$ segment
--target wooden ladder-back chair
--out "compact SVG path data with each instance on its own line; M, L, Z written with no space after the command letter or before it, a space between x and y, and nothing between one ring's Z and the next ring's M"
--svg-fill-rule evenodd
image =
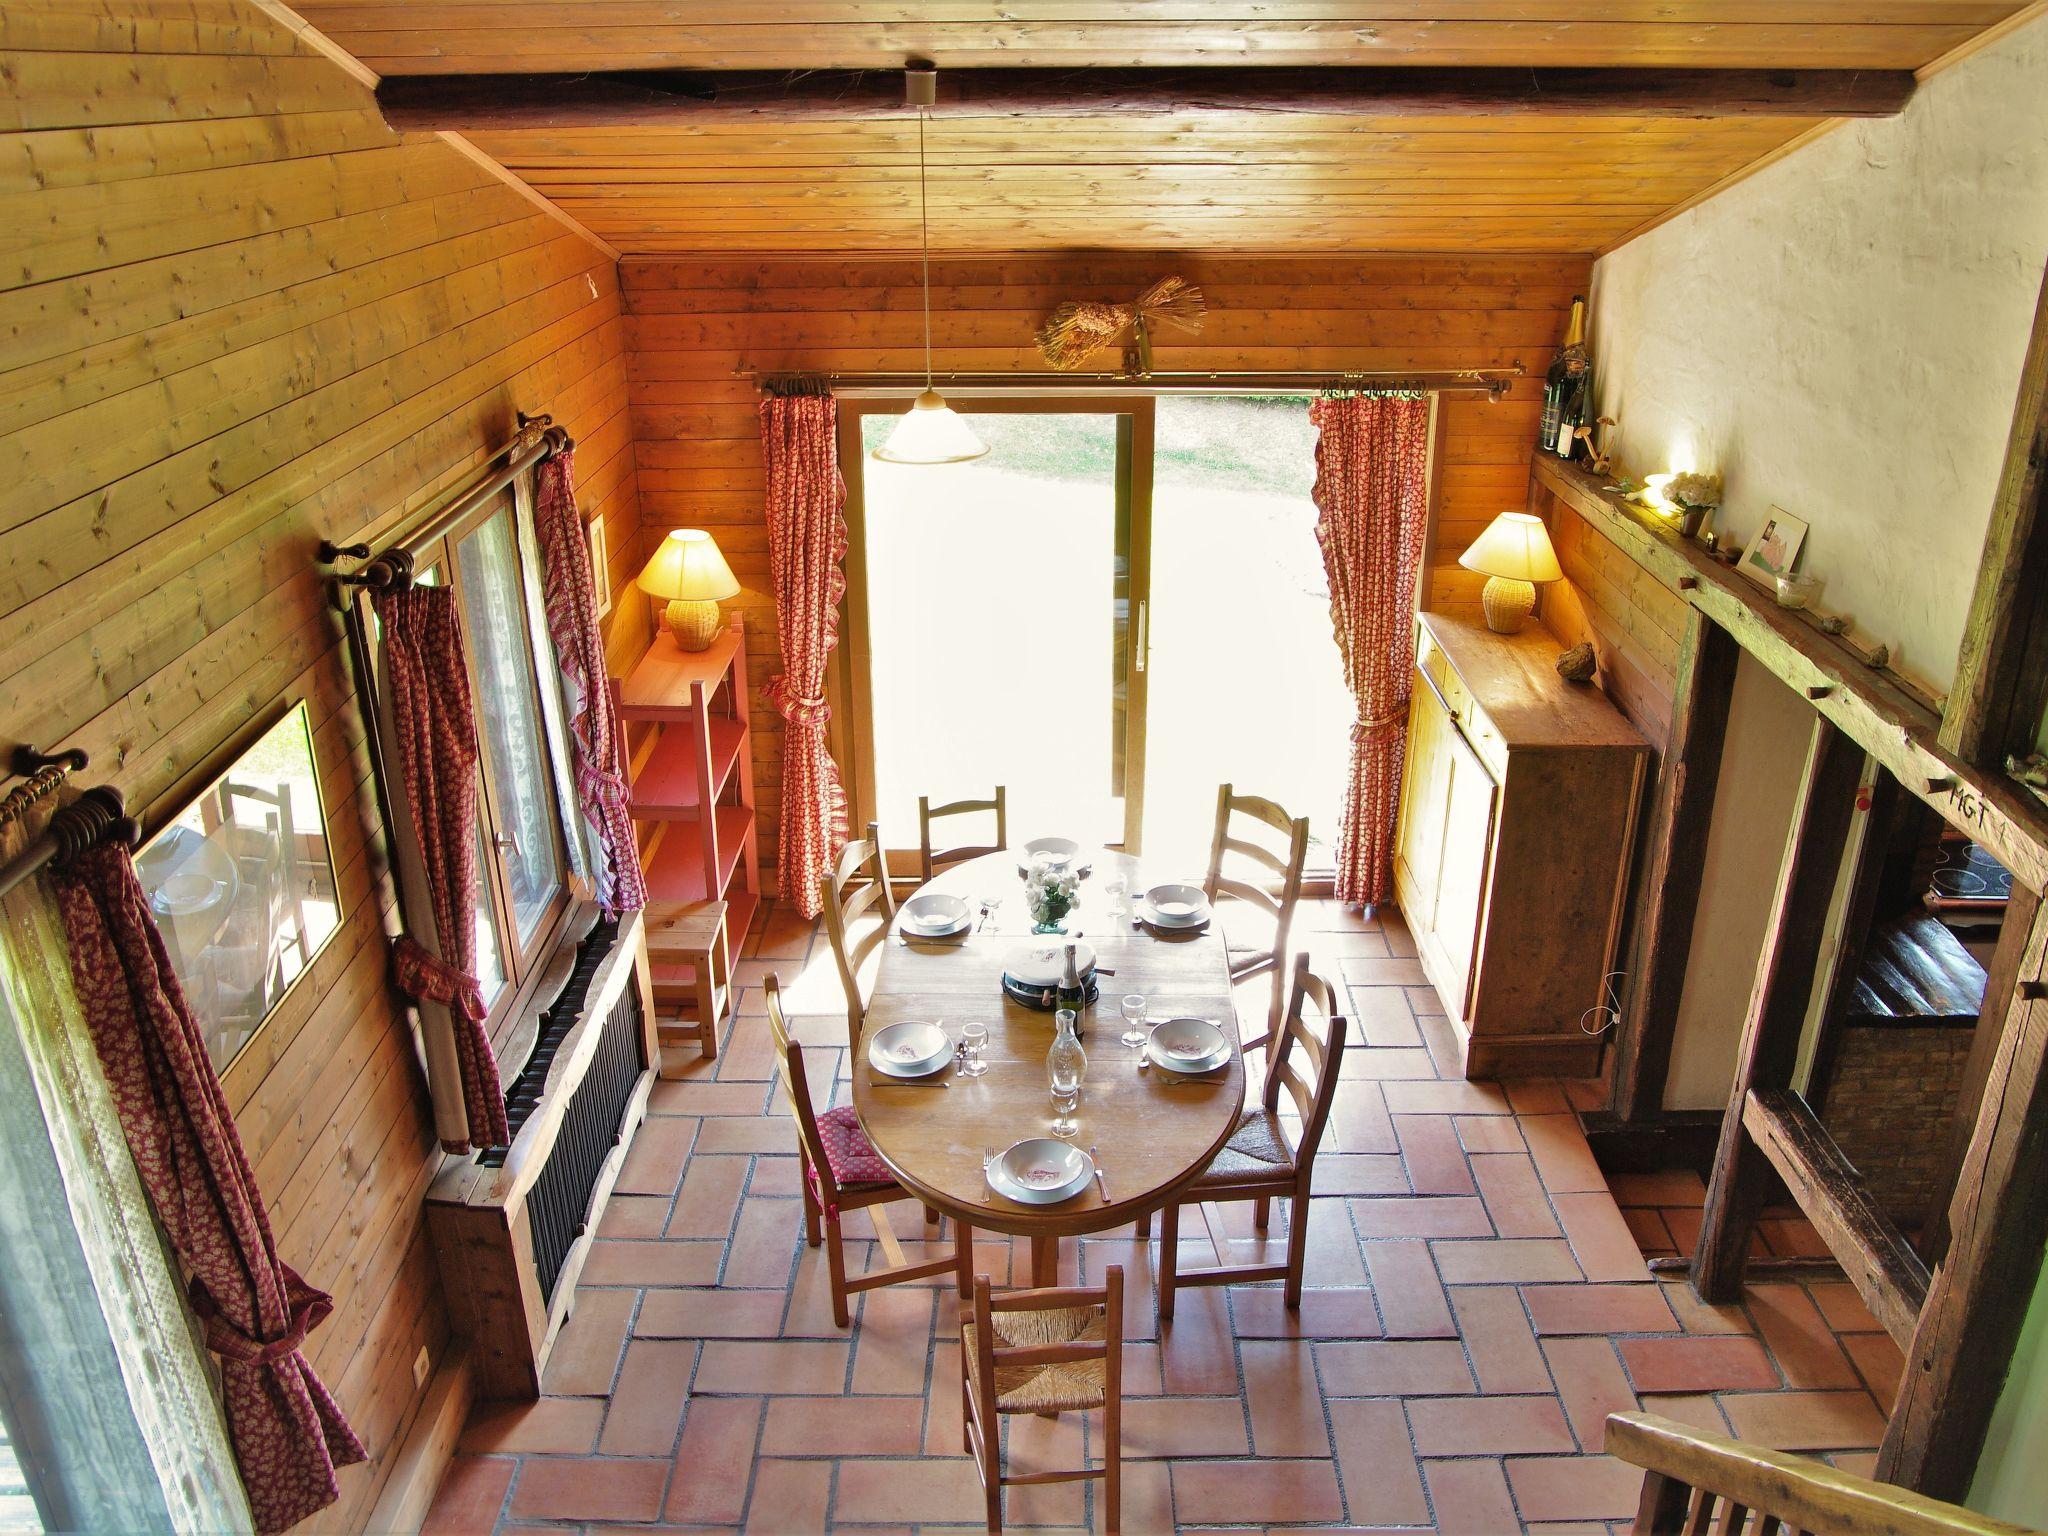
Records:
M1290 1006L1270 1059L1261 1103L1245 1111L1236 1130L1206 1170L1161 1212L1161 1251L1157 1284L1159 1316L1171 1319L1177 1286L1231 1284L1283 1278L1287 1308L1300 1307L1313 1166L1336 1093L1348 1026L1329 984L1311 971L1307 955L1296 958ZM1221 1217L1210 1208L1216 1201L1253 1200L1255 1229L1265 1231L1275 1196L1289 1199L1287 1256L1283 1263L1232 1266ZM1182 1273L1178 1267L1179 1215L1183 1203L1198 1206L1220 1267ZM1290 1148L1279 1110L1283 1086L1300 1121L1299 1141ZM1324 1033L1319 1039L1304 1016L1304 1004L1311 1002L1324 1019ZM1307 1074L1295 1058L1306 1057Z
M858 980L860 968L887 937L895 915L895 903L876 822L868 822L863 839L848 842L831 869L820 877L822 910L847 1002L850 1044L857 1047L864 1027L865 1005ZM862 927L872 913L875 919L871 925Z
M1003 1487L1102 1479L1104 1484L1103 1529L1120 1531L1120 1438L1123 1278L1121 1266L1108 1266L1101 1288L1049 1288L992 1294L989 1276L975 1276L971 1308L962 1317L963 1442L983 1481L988 1532L1001 1532ZM1025 1413L1047 1415L1100 1408L1104 1414L1101 1466L1006 1475L1002 1470L1000 1416Z
M1605 1447L1609 1455L1646 1469L1633 1532L1642 1536L1739 1536L1747 1528L1762 1536L1956 1536L2025 1536L2026 1529L1893 1485L1877 1482L1805 1457L1765 1449L1650 1414L1630 1412L1607 1417Z
M921 879L928 882L939 868L974 857L1007 850L1006 788L998 784L991 799L955 801L933 808L927 795L919 797ZM932 823L943 818L988 813L993 814L995 834L993 843L974 846L961 846L935 851L932 842Z
M1290 961L1291 928L1301 889L1309 839L1308 819L1290 817L1280 805L1262 797L1236 794L1231 784L1220 785L1210 860L1203 888L1212 905L1225 895L1254 906L1274 920L1271 949L1232 944L1227 949L1231 980L1235 982L1271 970L1275 974L1265 1031L1246 1046L1269 1044L1279 1028ZM1286 837L1285 857L1265 846L1232 835L1232 815L1244 815ZM1225 855L1233 855L1257 865L1263 874L1257 879L1239 878L1225 872Z
M955 1221L951 1257L910 1264L882 1208L891 1203L913 1199L874 1152L850 1104L818 1113L811 1096L801 1044L792 1038L781 1003L779 976L769 974L763 984L779 1079L798 1128L802 1191L807 1243L814 1248L824 1241L835 1322L843 1328L849 1325L848 1295L882 1286L953 1273L961 1297L969 1296L973 1282L972 1228ZM843 1211L867 1209L888 1267L847 1279L841 1224Z

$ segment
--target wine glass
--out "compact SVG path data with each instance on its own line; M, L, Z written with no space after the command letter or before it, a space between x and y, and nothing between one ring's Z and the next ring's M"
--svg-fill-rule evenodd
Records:
M1119 920L1129 915L1129 884L1127 878L1121 875L1116 875L1105 882L1104 890L1108 905L1110 918Z
M1143 1045L1148 1037L1145 1021L1148 1004L1147 998L1139 994L1128 994L1121 999L1120 1012L1125 1022L1125 1028L1120 1038L1122 1044L1134 1049Z
M988 1035L987 1025L977 1022L969 1022L962 1026L962 1043L965 1048L965 1059L958 1069L959 1075L974 1078L984 1074L988 1069L983 1053Z
M1077 1134L1079 1127L1075 1114L1080 1096L1080 1086L1077 1078L1063 1082L1056 1074L1051 1086L1050 1100L1055 1113L1050 1128L1054 1135L1062 1139L1071 1139Z

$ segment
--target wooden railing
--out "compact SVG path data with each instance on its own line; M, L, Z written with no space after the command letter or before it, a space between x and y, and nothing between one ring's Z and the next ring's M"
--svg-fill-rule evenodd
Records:
M2024 1536L2025 1529L1805 1458L1748 1445L1649 1414L1623 1412L1607 1419L1606 1451L1646 1471L1634 1532L1639 1536L1737 1536L1753 1521L1756 1536L1786 1536L1797 1531L1817 1536Z

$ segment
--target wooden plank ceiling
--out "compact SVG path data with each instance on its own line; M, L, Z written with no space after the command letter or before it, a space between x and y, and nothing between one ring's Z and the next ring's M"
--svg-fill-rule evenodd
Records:
M2019 0L1250 0L413 0L301 0L304 18L381 75L682 68L753 69L894 68L917 56L945 67L1266 64L1912 69L1932 61L2020 8ZM933 249L964 254L1072 249L1255 251L1419 250L1590 253L1607 247L1815 126L1807 118L1449 117L1345 118L1252 116L935 120L928 128ZM476 144L627 255L903 252L917 242L916 124L897 119L473 133Z

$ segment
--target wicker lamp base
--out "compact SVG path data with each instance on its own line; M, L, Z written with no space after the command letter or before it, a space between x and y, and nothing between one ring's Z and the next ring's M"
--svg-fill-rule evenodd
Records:
M1512 634L1519 632L1535 606L1536 590L1532 582L1492 576L1482 589L1482 604L1489 629L1497 633Z
M665 617L667 625L678 646L685 651L700 652L708 649L717 637L720 630L719 603L709 600L693 601L671 600L667 606Z

